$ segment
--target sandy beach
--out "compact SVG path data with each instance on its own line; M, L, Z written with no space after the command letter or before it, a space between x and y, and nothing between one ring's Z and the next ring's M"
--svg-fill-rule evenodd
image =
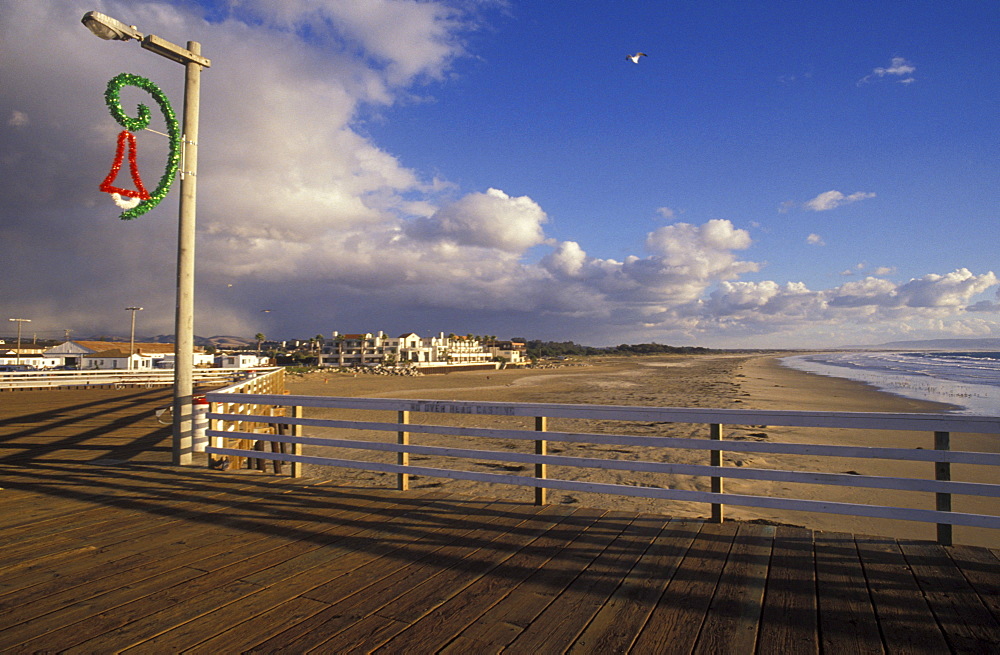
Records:
M406 377L321 372L288 376L287 387L291 394L313 395L682 407L881 412L942 412L951 407L882 393L865 384L803 372L781 366L774 355L685 355L636 358L601 358L556 368L466 372ZM756 426L725 426L723 439L802 443L823 443L878 446L933 447L933 434ZM726 519L776 522L823 530L934 539L935 526L907 521L885 521L837 515L770 510L726 505ZM933 464L781 455L761 456L731 452L724 462L728 466L933 478ZM725 480L725 492L933 508L934 498L929 494L759 481ZM688 517L708 517L708 504L550 490L550 502L633 510ZM549 477L632 485L709 490L709 478L572 468L550 467ZM707 452L638 447L628 448L550 442L550 454L707 464ZM708 425L634 424L553 419L548 430L708 438ZM426 477L413 479L411 488L435 488L471 495L509 498L531 503L533 491L528 488ZM348 486L394 487L393 475L309 465L304 472L310 477L326 477ZM530 475L530 466L489 462L437 462L433 457L411 457L413 464ZM480 439L474 444L451 437L422 435L412 443L526 451L531 443ZM994 531L963 528L955 527L955 542L998 547L1000 538ZM997 452L996 440L974 435L954 435L952 448ZM955 510L995 514L991 499L955 497ZM498 417L460 417L463 425L504 428L519 419ZM987 482L985 467L953 467L953 479ZM306 454L361 459L355 451L316 448ZM447 424L458 417L434 416L434 423ZM347 416L313 410L307 416ZM357 433L344 435L350 438L374 438Z

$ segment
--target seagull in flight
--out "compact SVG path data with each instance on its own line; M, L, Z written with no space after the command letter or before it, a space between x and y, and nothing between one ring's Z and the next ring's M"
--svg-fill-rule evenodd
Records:
M631 60L632 62L637 64L639 62L639 58L643 56L648 56L643 52L638 52L633 55L627 55L625 59Z

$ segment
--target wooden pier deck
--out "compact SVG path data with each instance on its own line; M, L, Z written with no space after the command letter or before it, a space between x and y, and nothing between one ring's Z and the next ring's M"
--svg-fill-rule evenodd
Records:
M348 488L310 481L169 465L169 433L151 418L151 408L169 403L169 391L119 390L17 392L0 397L0 652L229 652L584 653L844 653L849 652L996 653L1000 642L1000 560L993 550L744 523L716 524L565 506L536 507L528 504L434 493Z

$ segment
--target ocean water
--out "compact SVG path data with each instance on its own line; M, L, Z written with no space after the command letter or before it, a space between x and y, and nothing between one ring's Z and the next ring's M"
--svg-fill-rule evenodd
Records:
M992 416L1000 416L1000 352L839 352L785 357L781 361L785 366L809 372L865 382L887 392L910 398L940 402L959 406L955 413Z

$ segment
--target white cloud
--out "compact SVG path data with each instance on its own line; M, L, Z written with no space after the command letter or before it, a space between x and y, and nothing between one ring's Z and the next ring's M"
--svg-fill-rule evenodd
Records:
M570 278L579 276L587 259L586 254L576 241L565 241L558 244L556 250L545 257L542 261L542 265L550 272L557 275Z
M893 57L888 67L875 67L870 74L859 80L858 85L870 82L876 79L884 78L890 76L902 77L898 82L904 84L911 84L916 80L912 76L916 69L912 63L901 57Z
M813 233L807 235L806 242L811 245L817 245L821 246L826 245L824 241L820 235Z
M670 220L675 218L676 214L675 210L669 207L663 207L657 208L657 212L662 218Z
M234 4L234 16L259 21L270 28L287 32L308 31L318 43L331 42L338 48L355 46L369 59L387 83L393 86L405 85L418 76L440 77L454 58L464 53L460 37L461 31L473 27L456 7L444 2L421 2L414 0L340 0L336 2L317 2L310 0L285 0L278 2L267 0L245 0Z
M875 197L876 193L864 192L856 192L848 195L836 190L832 190L820 194L811 200L807 201L804 205L805 208L814 211L828 211L834 209L843 205L853 203L862 200Z
M529 248L542 243L544 237L542 226L547 220L545 212L532 200L526 196L513 198L499 190L490 188L486 193L472 193L440 209L431 216L414 220L405 230L408 235L421 241L446 240L461 245L491 248L513 253L522 253Z
M925 307L929 308L950 307L957 308L966 305L971 297L985 291L998 283L997 277L991 272L983 275L975 275L963 268L945 275L928 274L920 278L911 280L897 289L896 294L900 303L908 307Z

